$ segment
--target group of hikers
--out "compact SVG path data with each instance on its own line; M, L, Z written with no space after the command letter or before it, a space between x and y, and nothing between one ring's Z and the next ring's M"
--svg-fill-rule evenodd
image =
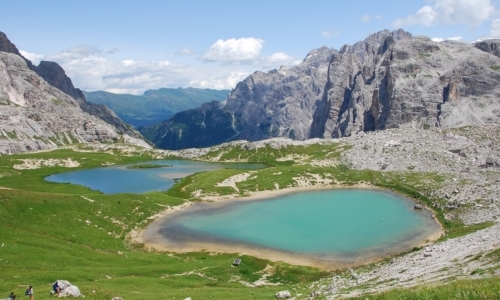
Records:
M28 286L30 287L25 291L25 294L27 297L28 295L30 300L34 300L34 291L32 286ZM18 299L14 292L11 292L8 298L10 300L16 300Z
M59 286L57 281L53 284L52 288L51 295L57 294L58 295L60 294L61 290ZM25 291L25 295L28 296L29 296L29 300L34 300L34 293L33 288L32 286L28 286L30 287ZM16 300L18 299L14 292L11 292L8 298L10 300Z

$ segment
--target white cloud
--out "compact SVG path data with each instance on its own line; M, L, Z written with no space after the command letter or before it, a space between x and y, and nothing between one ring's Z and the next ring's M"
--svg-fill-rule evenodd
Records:
M232 38L233 39L224 40L220 39L210 47L207 53L202 56L202 60L205 62L222 62L228 64L249 64L259 57L264 41L263 39L245 38L236 39Z
M288 66L292 66L297 64L301 62L301 61L287 54L282 52L278 52L266 57L263 57L261 61L261 65L265 68L275 68L283 65Z
M38 65L40 62L40 61L44 59L44 55L36 54L21 50L19 52L27 59L31 61L34 65Z
M80 46L71 47L64 51L60 52L56 54L48 55L45 58L46 60L59 62L59 64L68 63L75 61L81 60L90 57L95 57L100 55L103 51L95 46L89 45L82 45Z
M438 24L461 24L469 26L478 26L489 19L492 15L495 9L490 0L432 0L433 4L424 6L414 14L406 17L398 19L393 22L393 26L398 27L409 25L417 25L432 26Z
M238 83L247 77L250 73L243 72L235 72L231 72L222 76L210 79L197 79L189 81L189 87L201 88L224 89L231 89L235 87L237 83Z
M500 38L500 19L496 18L498 19L494 19L491 24L490 35L492 37Z
M460 36L455 36L457 37L452 37L444 39L439 37L432 38L432 41L436 42L451 41L460 41L464 39Z
M190 87L224 89L232 89L239 82L256 70L264 71L277 68L283 65L290 67L301 62L297 59L283 52L279 52L266 56L261 56L260 51L264 41L250 38L250 39L229 40L214 44L210 50L218 49L220 52L209 51L213 60L222 62L219 64L204 64L199 61L195 66L168 61L149 61L129 59L121 60L113 60L108 57L106 52L94 46L88 45L73 47L55 54L47 55L39 55L23 52L26 58L36 62L35 58L58 62L76 87L86 91L104 90L104 91L135 94L140 94L149 89L156 89L164 87ZM226 54L228 58L223 59L219 56Z
M362 22L367 23L373 20L380 20L382 17L379 15L371 16L373 15L365 14L361 19Z
M334 37L339 35L340 34L339 30L326 30L321 32L322 36L327 37Z
M254 66L242 68L238 65L216 66L193 66L166 61L144 61L128 59L129 60L113 61L101 55L104 51L92 46L82 46L80 47L73 47L59 53L45 56L43 59L57 62L61 65L76 87L86 91L101 90L118 93L140 94L149 89L156 89L164 87L192 87L222 89L232 89L239 82L255 70Z
M194 50L188 48L184 48L180 50L175 53L175 55L183 56L187 56L196 55L198 52Z

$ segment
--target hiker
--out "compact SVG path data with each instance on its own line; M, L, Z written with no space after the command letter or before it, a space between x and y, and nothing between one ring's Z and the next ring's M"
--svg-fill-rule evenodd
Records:
M56 281L55 283L54 281L53 288L53 293L59 295L60 293L60 288L58 284L58 281Z
M13 299L11 300L17 300L17 296L13 293L15 292L11 292L11 293L8 298L9 300Z
M27 288L25 295L26 293L27 297L28 295L30 300L34 300L34 293L32 285L31 287L30 285L28 289Z

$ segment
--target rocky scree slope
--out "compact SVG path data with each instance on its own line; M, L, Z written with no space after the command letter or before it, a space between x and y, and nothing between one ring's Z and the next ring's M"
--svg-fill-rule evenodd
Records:
M125 141L143 146L148 146L142 139L141 135L130 126L122 121L111 111L102 105L94 105L86 102L82 92L74 87L70 79L66 76L64 71L57 63L42 61L38 67L34 66L29 60L25 59L3 33L0 31L0 154L9 154L37 150L51 149L62 145L83 142L104 142L117 140L122 136Z
M500 121L500 108L497 84L500 78L500 64L497 47L499 40L489 40L473 44L450 42L436 43L425 37L412 35L402 30L391 31L385 30L371 35L364 40L353 45L346 45L338 51L324 47L311 51L299 65L288 69L283 67L266 73L256 72L237 85L223 105L200 108L183 113L185 117L178 119L174 117L167 121L147 129L149 138L158 146L167 149L179 149L183 147L197 147L201 136L212 143L242 139L253 141L274 137L287 137L299 140L318 137L322 138L350 136L362 132L404 127L427 129L434 127L444 128L468 125L476 125ZM217 123L208 116L208 111L217 116ZM208 131L207 123L221 131ZM225 115L225 120L221 122L220 115Z
M488 123L482 125L443 129L439 128L424 129L396 128L358 134L337 139L310 139L305 141L277 138L253 142L243 141L234 141L208 148L191 148L178 151L162 150L153 150L157 158L180 157L187 159L202 159L206 157L214 161L221 161L221 155L210 155L210 153L228 153L235 148L245 151L264 148L281 149L290 145L333 144L347 144L351 147L340 155L339 160L302 160L299 155L286 157L286 160L294 160L296 164L309 164L313 166L336 166L340 164L356 170L377 170L385 178L400 178L400 185L414 188L432 200L431 206L437 208L444 213L447 220L460 221L467 225L489 222L495 223L490 227L458 238L451 238L384 261L351 270L340 270L310 285L311 294L293 295L296 299L311 299L317 296L321 299L333 299L379 292L399 287L406 288L428 284L439 284L448 282L453 279L475 279L500 275L500 261L497 256L500 245L500 163L500 123ZM315 182L311 186L345 187L339 182L322 183L306 172L303 177ZM207 200L214 194L205 194L198 191L192 196ZM237 197L241 193L236 191L230 198ZM294 187L277 186L280 190ZM366 187L371 182L363 182Z

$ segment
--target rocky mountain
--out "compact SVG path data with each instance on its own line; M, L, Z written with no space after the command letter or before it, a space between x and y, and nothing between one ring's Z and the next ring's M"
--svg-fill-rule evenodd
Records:
M156 146L160 148L169 149L183 149L193 147L194 144L197 147L207 147L219 144L231 139L230 136L237 136L232 123L233 119L231 113L225 109L220 109L221 103L217 101L204 103L200 108L179 112L167 121L154 125L143 127L139 129L144 137L151 141L156 141ZM165 136L158 138L157 136L158 132L162 132L164 126L170 129Z
M147 146L140 134L129 125L125 123L104 105L98 105L86 102L85 97L82 92L74 87L70 79L57 63L42 61L37 67L21 55L15 45L11 43L5 34L0 31L0 154L8 154L36 150L52 149L62 145L76 143L117 141L121 139L128 142Z
M98 104L103 104L112 110L125 122L137 128L142 126L146 126L156 124L168 119L176 113L182 111L198 107L203 103L215 100L221 101L226 99L230 91L226 90L201 89L193 88L178 88L176 89L166 88L154 90L148 90L142 95L120 94L111 93L103 91L87 92L83 92L87 101Z
M189 111L182 114L193 114L188 118L173 118L148 130L148 136L156 145L169 149L177 149L181 147L199 147L198 142L202 136L217 136L217 140L229 141L239 139L254 141L274 137L288 137L300 140L317 137L324 138L334 138L353 135L358 133L393 128L408 127L425 129L484 124L488 122L500 122L500 106L498 85L500 78L499 40L487 40L473 44L453 42L434 42L426 37L413 35L400 29L392 32L385 30L376 33L353 45L345 45L339 51L324 47L311 51L300 64L288 69L283 67L266 73L256 72L237 85L222 106L212 106ZM216 133L208 132L212 123L221 124ZM219 116L217 122L208 118L208 113ZM195 134L184 134L187 127ZM222 115L227 116L225 121L219 120Z

